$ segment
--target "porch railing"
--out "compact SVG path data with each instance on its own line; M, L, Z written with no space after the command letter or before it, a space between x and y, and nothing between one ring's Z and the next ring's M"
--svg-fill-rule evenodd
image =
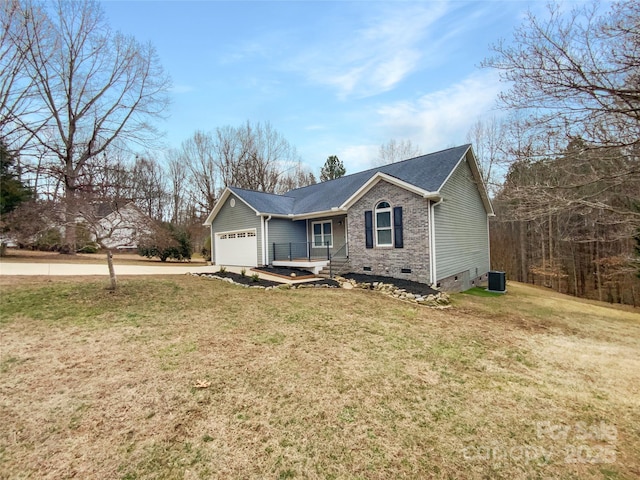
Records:
M272 243L271 248L271 261L293 261L298 260L302 261L325 260L329 260L339 252L346 252L346 245L342 246L337 249L327 245L320 247L313 245L313 242L290 242L286 243Z
M329 259L330 260L329 267L330 278L334 278L334 274L344 273L339 270L346 265L348 265L348 245L346 242L343 246L336 250L334 250ZM339 263L335 262L339 259Z

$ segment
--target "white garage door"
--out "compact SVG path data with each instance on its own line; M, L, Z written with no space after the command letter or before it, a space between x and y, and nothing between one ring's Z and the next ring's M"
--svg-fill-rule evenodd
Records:
M256 229L250 230L226 232L221 232L216 234L215 243L215 254L216 264L220 265L241 266L257 266L257 242Z

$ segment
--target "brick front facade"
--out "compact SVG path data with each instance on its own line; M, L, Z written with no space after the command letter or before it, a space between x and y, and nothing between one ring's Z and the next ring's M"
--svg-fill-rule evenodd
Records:
M384 181L381 181L374 186L350 208L347 215L349 243L349 257L352 271L358 273L389 276L426 283L430 283L428 205L428 201L420 196ZM374 240L374 247L367 250L365 238L365 210L375 211L376 204L385 200L393 207L403 207L403 228L404 244L403 248L387 247L377 247ZM410 270L412 273L403 273L402 270ZM376 233L374 227L374 238Z

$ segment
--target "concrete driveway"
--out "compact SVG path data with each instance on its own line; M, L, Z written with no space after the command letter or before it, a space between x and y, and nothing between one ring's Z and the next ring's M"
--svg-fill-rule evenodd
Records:
M14 263L2 261L0 265L0 275L11 276L109 276L108 267L106 262L99 264L69 263ZM220 270L220 266L214 265L196 266L182 265L178 266L172 265L145 266L141 265L115 265L116 277L132 275L181 275L189 273L214 273ZM248 274L258 273L259 277L268 280L284 283L302 283L310 280L290 280L286 278L272 276L262 272L255 272L247 268ZM242 267L226 266L228 272L241 273Z
M109 274L106 262L102 264L88 264L72 263L68 264L60 263L16 263L0 262L0 275L54 276L80 276L107 275ZM177 275L189 273L215 272L219 268L214 266L151 266L129 265L115 265L115 271L117 276L122 275Z

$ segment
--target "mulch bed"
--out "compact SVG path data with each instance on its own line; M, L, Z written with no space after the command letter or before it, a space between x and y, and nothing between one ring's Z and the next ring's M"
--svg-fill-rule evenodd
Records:
M329 287L340 287L340 283L334 280L330 279L319 279L316 281L299 283L295 284L296 288L300 288L313 287L317 286L320 287L326 285Z
M288 278L292 278L291 275L293 273L297 279L312 278L316 276L310 271L303 269L291 267L277 266L271 266L269 267L256 267L251 270L253 270L262 272L273 275L280 276Z
M252 286L271 287L278 286L282 283L263 279L258 279L256 282L248 273L244 276L236 273L230 272L219 272L219 271L212 274L216 276L222 278L230 278L235 282L239 284Z
M399 288L404 289L409 293L422 296L435 295L439 293L438 291L433 289L429 285L413 281L383 276L370 275L353 273L348 273L341 276L344 278L354 280L359 283L370 283L379 282L387 284L392 284Z
M282 285L282 282L260 279L257 282L252 279L251 275L247 273L244 277L239 274L231 272L218 272L220 271L209 274L198 274L201 275L214 275L221 278L229 278L236 283L249 286L272 287L276 287ZM319 279L317 281L311 282L307 282L295 284L296 287L300 287L304 285L306 287L313 287L317 286L320 287L324 285L331 287L339 287L340 285L337 281L329 279ZM268 271L266 269L256 268L254 270Z

